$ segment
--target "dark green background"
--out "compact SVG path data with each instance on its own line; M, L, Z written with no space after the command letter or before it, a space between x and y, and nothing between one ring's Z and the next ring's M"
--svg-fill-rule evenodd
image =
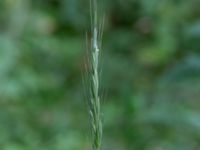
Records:
M102 104L104 128L103 150L200 150L200 48L200 0L99 0L100 13L106 15L103 40L102 59L101 94L103 98ZM0 0L0 150L90 150L90 139L89 122L86 105L86 99L83 94L86 85L81 84L85 71L84 67L86 52L85 32L90 29L89 8L89 0Z

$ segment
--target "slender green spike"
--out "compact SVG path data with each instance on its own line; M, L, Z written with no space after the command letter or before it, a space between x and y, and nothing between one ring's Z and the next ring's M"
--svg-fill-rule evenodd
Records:
M91 54L90 67L91 65L90 78L90 87L91 95L89 100L90 108L89 112L91 120L92 135L93 141L93 150L99 150L101 149L102 135L102 125L100 101L99 90L99 55L101 46L99 45L101 42L102 26L103 22L99 25L98 26L97 0L90 0L90 5L91 29L91 45L90 50Z

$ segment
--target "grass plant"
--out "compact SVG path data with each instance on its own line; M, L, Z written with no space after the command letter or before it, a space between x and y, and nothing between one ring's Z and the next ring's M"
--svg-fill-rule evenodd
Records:
M103 28L103 20L99 21L98 13L97 8L97 0L90 0L90 4L91 30L91 36L89 50L89 54L90 58L89 65L90 66L89 77L90 94L89 99L89 110L91 127L92 135L92 140L93 150L99 150L101 149L102 137L102 121L101 104L100 100L101 98L99 94L99 87L100 83L99 74L99 59L101 51L102 32Z

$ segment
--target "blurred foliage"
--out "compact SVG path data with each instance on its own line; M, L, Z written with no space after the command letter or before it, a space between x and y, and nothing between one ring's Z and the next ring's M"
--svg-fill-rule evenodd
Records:
M104 122L104 135L103 150L134 150L197 150L200 146L200 57L200 0L103 0L99 1L100 11L106 13L106 21L103 42L102 66L103 70L102 77L102 87ZM90 149L90 142L87 112L83 92L86 85L82 86L82 78L85 71L83 66L85 57L85 33L89 28L89 0L0 0L0 150L86 150Z

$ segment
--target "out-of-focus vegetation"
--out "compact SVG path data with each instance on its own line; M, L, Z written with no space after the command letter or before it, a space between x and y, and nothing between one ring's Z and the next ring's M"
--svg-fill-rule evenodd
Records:
M200 148L200 47L200 0L99 0L99 6L106 15L106 21L103 42L103 62L102 87L104 120L104 133L103 150L196 150ZM82 77L85 70L83 66L85 53L85 33L89 28L89 0L0 0L0 150L89 150L90 146L87 111L83 94Z

